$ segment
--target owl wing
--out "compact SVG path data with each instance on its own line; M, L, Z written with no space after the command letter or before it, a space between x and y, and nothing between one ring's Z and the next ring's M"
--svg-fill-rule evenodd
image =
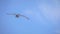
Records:
M29 20L29 18L23 15L19 15L23 17L24 17Z
M10 15L16 15L16 13L13 14L12 12L12 14L8 13L5 14Z

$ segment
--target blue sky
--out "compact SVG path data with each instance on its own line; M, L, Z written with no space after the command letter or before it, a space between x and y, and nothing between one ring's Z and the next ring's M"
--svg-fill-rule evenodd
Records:
M60 34L60 0L0 0L0 28L1 26L0 30L0 34ZM14 15L8 15L5 13L17 13L18 15L18 13L26 16L30 18L30 20L24 19L26 18L21 17L17 19Z

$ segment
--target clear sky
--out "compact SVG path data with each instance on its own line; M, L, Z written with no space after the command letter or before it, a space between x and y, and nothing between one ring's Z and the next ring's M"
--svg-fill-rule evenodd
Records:
M0 0L0 34L60 34L60 0ZM13 15L8 15L5 13L9 13L12 14L13 13L14 14L15 13L24 15L28 17L29 17L30 20L28 20L22 17L18 18L17 18Z

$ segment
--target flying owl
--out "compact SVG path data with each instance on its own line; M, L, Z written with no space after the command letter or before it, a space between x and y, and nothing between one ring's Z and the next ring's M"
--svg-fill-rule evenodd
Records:
M15 15L16 18L19 18L21 16L29 20L29 18L23 15L19 14L11 14L7 13L7 15Z

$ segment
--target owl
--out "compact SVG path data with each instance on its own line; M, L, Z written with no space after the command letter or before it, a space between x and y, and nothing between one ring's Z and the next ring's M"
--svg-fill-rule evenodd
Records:
M29 20L29 18L25 16L20 14L16 14L15 12L15 14L11 14L7 13L7 15L15 15L16 18L19 18L21 16Z

